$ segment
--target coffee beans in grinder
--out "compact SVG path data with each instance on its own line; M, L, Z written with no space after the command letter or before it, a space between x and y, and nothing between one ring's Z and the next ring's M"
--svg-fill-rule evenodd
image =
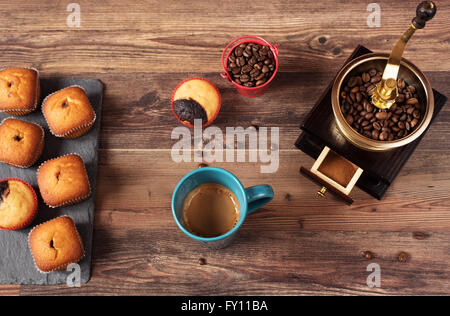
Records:
M370 69L369 71L350 77L346 84L340 91L341 109L348 124L359 133L374 140L385 141L391 141L400 139L410 134L422 119L424 112L415 87L406 83L403 79L398 79L397 83L398 91L399 92L395 102L388 110L382 110L378 108L371 103L371 97L376 88L376 84L382 79L382 73L376 69Z

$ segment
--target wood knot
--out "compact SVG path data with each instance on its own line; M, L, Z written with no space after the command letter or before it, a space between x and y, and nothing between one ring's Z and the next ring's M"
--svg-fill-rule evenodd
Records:
M204 258L199 258L199 264L202 265L206 265L207 264L207 260Z
M334 48L332 52L334 56L335 55L339 55L341 52L341 48L337 47L335 48Z

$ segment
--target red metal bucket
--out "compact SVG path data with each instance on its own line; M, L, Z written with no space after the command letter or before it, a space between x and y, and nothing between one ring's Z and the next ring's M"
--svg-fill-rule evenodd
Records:
M229 43L224 50L222 56L222 65L225 72L221 73L221 77L228 80L234 84L238 92L243 95L249 97L255 97L260 95L264 93L275 76L277 72L279 64L278 55L278 45L271 45L268 41L263 38L258 36L249 35L237 38ZM275 68L274 72L270 78L263 84L259 86L253 87L247 87L239 84L234 81L233 80L228 72L227 67L227 62L229 57L231 53L236 47L243 43L253 43L261 45L268 46L271 50L274 56L275 64Z

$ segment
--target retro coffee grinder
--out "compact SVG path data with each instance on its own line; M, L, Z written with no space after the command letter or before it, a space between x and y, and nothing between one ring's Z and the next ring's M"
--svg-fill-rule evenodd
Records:
M374 53L362 46L358 46L344 66L308 115L301 126L302 132L295 145L301 150L317 160L310 170L304 167L300 168L301 173L319 184L321 188L318 192L319 196L323 196L328 191L350 204L354 202L349 195L355 185L380 200L412 153L429 127L432 121L446 102L446 97L431 88L430 84L422 72L413 63L401 57L407 43L416 30L424 28L427 21L431 20L436 12L436 5L431 1L424 1L418 5L415 16L409 28L397 42L390 54ZM381 110L388 110L395 102L397 95L397 78L401 78L416 88L417 94L424 108L422 119L412 132L400 139L388 141L375 140L364 136L351 127L346 120L341 110L339 95L341 88L350 77L366 72L373 68L383 70L382 79L377 85L371 98L372 104Z

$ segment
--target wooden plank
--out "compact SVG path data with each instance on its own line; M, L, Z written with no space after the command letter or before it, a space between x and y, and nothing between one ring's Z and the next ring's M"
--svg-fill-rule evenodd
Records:
M65 286L53 287L42 287L28 286L21 289L21 295L43 294L48 295L124 295L128 294L147 295L224 295L232 293L236 295L296 295L307 294L334 295L425 294L430 295L449 294L450 286L446 277L450 272L448 261L450 257L449 245L450 233L434 233L429 239L415 240L410 232L347 232L307 231L298 226L289 230L266 230L264 224L257 230L251 230L245 225L233 245L223 250L212 251L192 242L173 225L167 226L160 225L159 229L130 229L105 227L95 230L96 241L93 270L95 275L90 283L78 289L70 289ZM381 288L370 289L365 282L369 274L366 270L369 263L378 263L381 268ZM362 254L366 251L373 252L373 259L367 261ZM406 253L407 261L402 263L397 259L402 252ZM207 260L205 265L200 265L200 258Z
M140 73L134 73L98 75L106 86L100 147L106 149L169 149L176 141L171 140L172 129L181 126L173 114L170 103L171 94L180 81L187 77L199 75L194 73L152 74ZM201 74L216 84L222 94L222 109L213 125L225 130L228 126L234 127L239 126L246 128L252 125L280 128L280 149L295 149L294 144L300 132L299 126L332 78L334 73L302 73L280 73L266 93L258 98L249 98L239 95L229 82L219 77L217 73ZM450 133L450 108L447 104L441 112L419 147L427 149L447 150ZM450 96L450 87L446 83L449 79L449 72L430 72L428 76L435 89ZM84 77L91 75L83 73Z
M414 16L417 0L394 2L386 0L380 1L382 19L380 28L368 28L366 20L369 14L366 1L337 3L332 0L308 3L295 1L261 1L243 4L230 0L220 1L220 7L213 1L196 1L195 5L187 5L182 1L98 1L93 5L91 1L80 0L81 12L81 28L70 28L65 24L68 15L66 2L50 3L41 2L24 4L19 11L14 2L3 2L1 11L3 44L0 63L31 64L46 72L72 74L89 71L95 73L120 72L158 72L163 74L171 71L204 73L220 71L220 54L228 42L237 37L248 34L259 34L280 45L281 71L336 72L358 43L376 51L390 51L394 43L406 29ZM425 30L417 32L405 52L405 57L413 60L423 70L449 70L450 62L447 58L429 58L434 54L445 57L448 53L448 38L450 3L441 1L435 18L427 25Z
M0 285L0 296L19 296L20 286L18 285Z
M450 158L448 153L440 154L433 151L418 151L407 164L382 201L375 200L367 194L356 188L350 193L356 202L351 206L346 205L331 195L327 195L323 200L315 195L319 187L299 174L298 170L301 165L310 167L314 161L299 151L281 151L280 156L280 168L275 174L261 174L259 163L213 163L212 166L224 167L235 174L246 187L264 183L272 185L275 191L275 198L262 212L255 214L252 220L247 223L247 228L258 231L263 227L269 230L296 229L300 220L305 230L385 231L402 231L447 232L450 225L450 215L448 208L450 197L448 190L450 186L450 167L446 162ZM100 155L99 184L97 194L96 228L123 228L156 229L174 224L170 209L171 193L183 175L196 168L198 164L194 162L177 164L172 161L169 151L102 151Z

